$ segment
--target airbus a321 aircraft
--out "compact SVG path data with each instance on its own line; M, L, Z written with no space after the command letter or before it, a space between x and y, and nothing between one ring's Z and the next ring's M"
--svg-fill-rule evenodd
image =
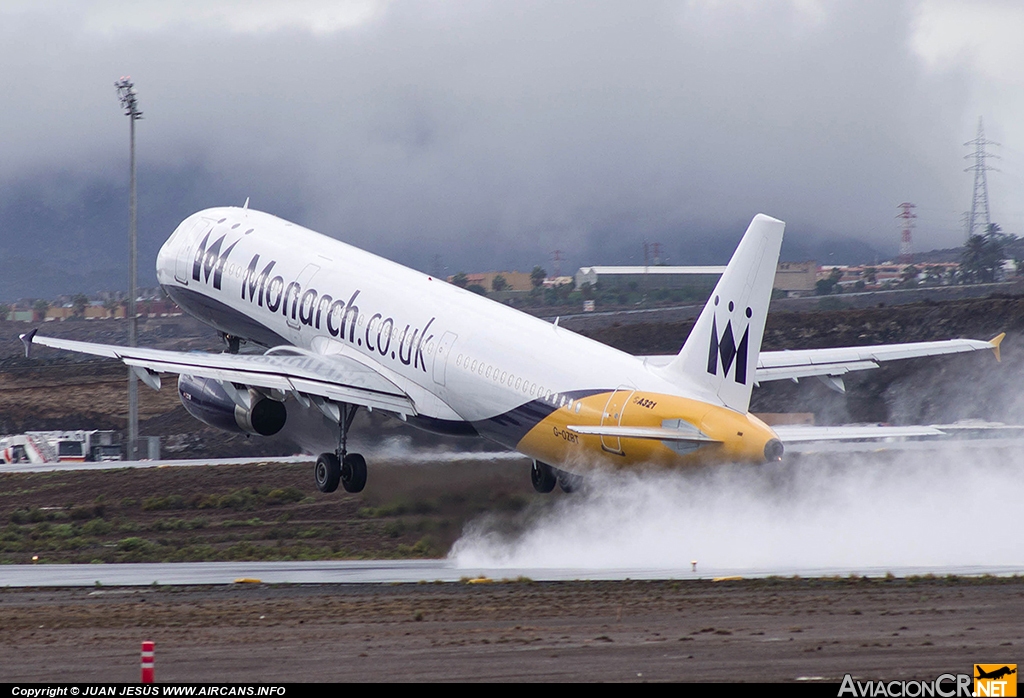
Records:
M684 466L741 461L759 463L780 459L786 442L941 434L929 427L770 427L747 411L753 385L764 381L819 376L840 388L844 373L876 367L883 360L998 348L1002 335L991 341L959 339L935 342L763 353L760 349L785 223L763 215L755 216L678 356L637 357L268 214L246 208L204 209L183 221L160 250L157 261L158 282L181 308L223 333L229 350L221 354L179 352L88 343L25 334L26 352L35 344L121 359L148 385L159 390L161 373L177 374L180 398L189 413L212 426L257 435L275 435L296 411L319 411L337 449L318 456L314 475L319 490L360 492L367 481L364 457L347 451L347 436L357 409L380 410L434 433L487 438L533 459L532 480L537 491L572 490L580 474L594 467ZM238 354L240 339L266 347L264 354Z

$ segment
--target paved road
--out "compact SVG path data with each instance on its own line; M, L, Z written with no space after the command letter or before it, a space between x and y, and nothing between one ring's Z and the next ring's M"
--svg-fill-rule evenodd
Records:
M926 300L939 302L988 297L993 293L1016 294L1021 293L1021 284L1015 281L989 284L946 286L839 294L825 297L819 296L773 299L771 305L771 312L802 312L819 310L824 297L834 308L847 309L875 307L879 305L894 306L920 302ZM656 323L678 323L695 318L703 308L704 303L663 307L627 309L568 314L559 316L559 325L577 331L592 331L615 325L626 325ZM541 316L546 320L554 322L556 316Z

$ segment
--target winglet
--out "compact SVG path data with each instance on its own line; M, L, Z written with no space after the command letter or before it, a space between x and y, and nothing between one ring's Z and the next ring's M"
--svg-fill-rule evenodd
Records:
M31 358L31 351L34 337L38 331L38 327L27 333L19 335L19 337L24 345L25 355L26 358Z
M992 346L993 351L995 355L997 362L1001 362L1000 347L1001 343L1005 337L1005 332L1001 333L989 341Z

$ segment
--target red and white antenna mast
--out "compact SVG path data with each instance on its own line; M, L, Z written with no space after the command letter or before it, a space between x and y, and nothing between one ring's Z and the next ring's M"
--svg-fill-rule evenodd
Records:
M553 264L554 264L554 277L559 277L561 274L561 262L564 258L561 256L563 251L557 249L551 252Z

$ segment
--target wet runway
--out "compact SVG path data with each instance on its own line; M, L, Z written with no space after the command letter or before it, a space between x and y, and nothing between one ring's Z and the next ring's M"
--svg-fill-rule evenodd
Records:
M689 565L675 569L631 568L612 569L487 567L461 566L451 560L379 560L373 561L152 563L76 565L7 565L0 567L0 587L68 587L178 585L217 585L253 582L273 584L330 584L401 583L479 581L527 578L536 581L606 580L693 580L702 579L786 577L817 578L859 576L877 577L937 576L1003 576L1024 575L1024 565L1001 566L849 568L704 568L699 566L695 572Z
M0 464L0 473L29 473L67 471L100 471L127 468L194 467L198 466L241 465L264 463L313 463L316 459L314 455L281 456L197 459L170 459L127 461L37 463ZM385 447L374 453L373 458L378 461L389 462L397 458L409 463L432 463L444 458L450 459L455 458L461 461L478 460L508 460L512 461L525 460L525 456L514 452L500 451L461 451L456 453L448 452L439 453L427 450L414 453L403 452L398 455Z
M257 458L252 457L208 459L171 459L127 461L78 462L33 463L7 464L0 465L0 473L28 473L89 470L98 471L131 468L182 467L217 465L240 465L258 463L298 463L313 462L314 457L305 455Z
M948 448L989 450L1012 449L1018 451L1024 447L1024 439L1017 435L1024 427L1004 427L1015 436L994 438L990 436L979 438L950 437L935 439L897 438L883 441L875 440L856 442L810 442L786 445L786 453L809 455L844 453L889 454L904 452L940 452ZM0 464L0 473L26 473L68 471L99 471L132 468L184 467L268 463L312 463L316 458L312 455L194 459L170 459L126 461ZM403 451L399 452L385 447L371 453L375 460L389 462L397 458L407 463L434 462L445 459L472 460L526 460L527 456L511 451L461 451L457 452L428 450L416 452Z
M675 580L782 577L817 578L859 576L874 577L1024 575L1024 568L1013 507L994 506L993 491L1010 502L1019 500L1022 464L1016 457L1021 441L1014 439L976 439L948 443L854 444L840 467L804 457L765 470L724 469L702 477L651 476L647 479L625 479L585 496L567 497L533 513L529 522L512 538L484 517L464 533L450 559L418 560L0 565L0 587L70 587L170 585L229 585L246 579L271 584L381 584L529 578L536 581L599 580ZM144 468L262 462L304 463L308 455L283 458L57 464L4 466L3 472ZM478 453L479 459L521 459L517 454ZM405 454L401 463L438 458L437 454ZM873 457L888 450L906 451L895 461ZM702 561L693 570L691 559Z

